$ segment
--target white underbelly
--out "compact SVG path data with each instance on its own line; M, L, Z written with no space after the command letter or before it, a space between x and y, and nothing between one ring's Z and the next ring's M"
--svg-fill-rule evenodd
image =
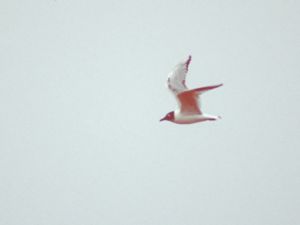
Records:
M181 124L188 124L200 122L208 120L207 119L206 117L200 114L190 115L175 114L175 118L174 123Z

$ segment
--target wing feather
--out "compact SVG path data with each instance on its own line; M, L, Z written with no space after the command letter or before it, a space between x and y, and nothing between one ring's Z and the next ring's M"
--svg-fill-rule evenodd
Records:
M189 56L187 60L183 62L177 64L171 73L169 74L167 82L168 88L176 95L184 91L188 90L188 89L185 83L186 77L186 73L187 75L189 65L191 61L191 56Z
M187 114L202 114L199 103L199 94L195 91L186 91L177 95L178 103L179 101L180 111L183 114L189 115Z

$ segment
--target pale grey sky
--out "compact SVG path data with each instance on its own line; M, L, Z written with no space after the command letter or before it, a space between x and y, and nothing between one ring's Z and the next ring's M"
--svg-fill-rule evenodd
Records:
M149 1L55 0L1 0L0 5L0 59L1 63L0 72L0 225L218 225L300 225L300 118L299 64L300 50L300 2L295 0L201 0L187 1L155 0ZM176 108L176 102L165 86L167 75L176 63L189 55L193 56L187 83L189 87L224 83L225 86L203 95L204 112L222 116L223 120L185 126L158 122L161 117Z

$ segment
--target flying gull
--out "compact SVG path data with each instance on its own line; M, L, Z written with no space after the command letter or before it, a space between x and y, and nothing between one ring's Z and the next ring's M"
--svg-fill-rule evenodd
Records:
M208 91L219 87L224 84L221 84L203 87L192 89L188 89L185 83L186 75L187 74L192 57L190 55L187 60L176 65L173 71L169 74L167 82L168 87L175 96L178 103L179 109L170 112L165 115L160 121L164 121L164 120L179 124L188 124L207 121L214 121L221 118L220 116L215 116L206 114L202 112L200 107L199 100L200 95Z

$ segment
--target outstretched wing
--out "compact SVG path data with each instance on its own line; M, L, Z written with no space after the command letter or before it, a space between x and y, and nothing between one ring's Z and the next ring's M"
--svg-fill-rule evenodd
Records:
M191 61L191 56L189 56L187 60L176 65L173 71L169 74L167 82L168 88L176 95L189 89L187 87L185 84L186 74L187 74L189 65Z
M199 100L199 96L204 93L208 91L219 87L223 85L224 84L217 84L219 85L215 85L198 88L193 89L181 92L176 96L178 100L180 108L180 112L184 114L202 114L200 105Z
M198 114L202 114L200 107L199 98L199 93L198 93L195 91L185 91L177 95L178 103L179 103L180 111L182 114L191 115Z

